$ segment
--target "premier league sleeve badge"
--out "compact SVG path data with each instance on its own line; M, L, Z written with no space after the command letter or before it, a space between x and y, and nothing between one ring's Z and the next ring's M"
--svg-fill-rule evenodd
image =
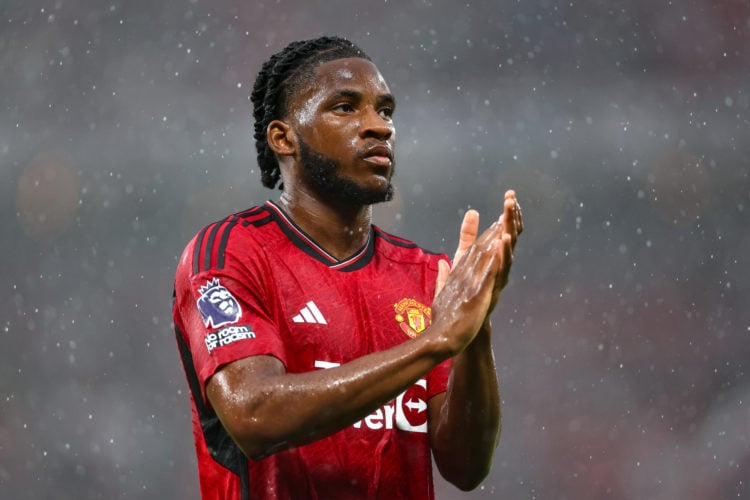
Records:
M200 296L197 301L197 306L203 319L204 323L207 328L218 328L225 325L236 323L242 317L242 311L239 303L230 291L220 284L220 279L214 278L199 289Z

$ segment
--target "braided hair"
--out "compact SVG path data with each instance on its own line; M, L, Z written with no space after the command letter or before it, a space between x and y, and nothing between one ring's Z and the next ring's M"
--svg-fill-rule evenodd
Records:
M267 143L267 129L270 122L284 117L288 111L287 106L291 96L300 91L313 73L315 67L322 63L343 58L355 57L371 60L359 47L348 40L338 37L322 37L314 39L292 42L279 52L271 56L263 65L256 79L251 96L254 109L254 138L256 142L257 158L263 186L273 189L279 183L279 190L284 188L280 182L280 169L274 153Z

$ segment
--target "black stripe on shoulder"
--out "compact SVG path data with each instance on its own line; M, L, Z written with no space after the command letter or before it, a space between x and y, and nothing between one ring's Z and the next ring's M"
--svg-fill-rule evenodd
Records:
M214 223L209 234L207 242L205 248L204 253L203 272L211 268L211 255L213 250L214 244L215 239L219 229L223 222Z
M195 244L193 250L193 274L197 274L200 270L200 252L205 234L209 227L210 226L205 226L199 233L195 241Z
M238 217L236 216L232 216L229 222L223 230L221 238L219 243L219 247L217 253L217 260L216 269L223 269L224 265L224 260L226 247L229 236L232 229L238 221Z
M225 263L225 253L228 241L232 228L241 221L243 226L251 225L260 226L271 220L267 208L259 206L229 216L223 219L207 225L200 231L196 239L193 254L193 274L213 268L222 269ZM212 262L214 255L216 260ZM216 246L218 236L218 247Z
M414 242L396 237L385 232L378 228L375 228L375 234L380 237L392 244L398 246L405 248L419 248Z
M417 248L423 251L424 253L432 255L441 255L441 252L435 252L424 248L411 241L401 238L392 235L385 232L381 229L376 227L374 231L375 231L375 235L394 245L399 247L412 249Z
M245 218L254 216L268 211L264 206L257 206L239 213L235 214L238 218Z
M264 206L259 206L236 215L242 220L241 225L245 227L252 225L255 227L260 227L266 224L272 220L268 209Z
M245 227L252 225L255 227L260 227L272 221L273 219L269 213L266 216L252 220L248 220L246 219L242 221L242 226Z

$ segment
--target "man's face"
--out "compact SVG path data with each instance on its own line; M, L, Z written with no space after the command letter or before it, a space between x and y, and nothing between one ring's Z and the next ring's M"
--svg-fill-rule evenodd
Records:
M301 174L304 185L311 189L315 194L325 199L341 201L349 204L364 205L369 205L391 200L393 196L393 187L390 180L384 190L381 186L370 187L360 184L354 178L340 174L343 170L340 162L312 150L309 145L300 138L299 143L299 155L302 166Z
M394 171L393 150L395 142L395 131L392 120L395 103L384 80L375 66L369 61L359 58L346 58L323 63L315 68L314 81L290 102L290 117L298 131L299 160L303 168L300 179L305 186L322 198L363 205L389 200L393 193L391 178Z

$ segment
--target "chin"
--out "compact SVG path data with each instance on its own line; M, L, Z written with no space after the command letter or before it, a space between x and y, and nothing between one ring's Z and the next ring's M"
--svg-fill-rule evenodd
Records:
M393 198L394 188L390 183L376 187L369 188L358 185L352 182L351 184L339 186L343 188L337 192L341 201L362 205L371 205L384 202L389 201Z

